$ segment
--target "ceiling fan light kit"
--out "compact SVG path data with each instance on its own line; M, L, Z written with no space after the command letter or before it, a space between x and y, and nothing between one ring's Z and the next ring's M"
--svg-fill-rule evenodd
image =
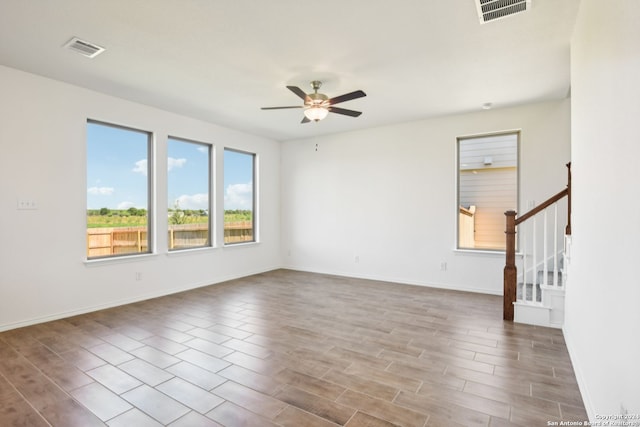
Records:
M321 105L317 106L314 105L304 110L304 114L309 120L318 121L322 120L328 116L329 110L325 107Z
M329 112L345 115L352 117L356 117L361 116L362 112L336 107L332 105L366 96L367 95L361 90L354 91L343 95L331 98L324 94L317 92L322 84L320 81L315 80L310 83L314 91L313 93L307 94L297 86L285 86L304 101L303 105L299 106L269 107L262 107L263 110L304 108L304 117L301 123L307 123L311 121L317 122L326 118Z

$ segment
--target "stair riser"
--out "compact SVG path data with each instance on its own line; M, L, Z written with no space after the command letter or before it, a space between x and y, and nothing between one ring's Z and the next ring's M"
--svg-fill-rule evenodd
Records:
M561 328L564 321L564 288L537 285L538 289L538 303L530 303L519 301L514 304L514 322L548 327ZM532 285L528 284L529 301L531 298ZM522 284L520 284L518 290L518 297L520 297L522 292Z

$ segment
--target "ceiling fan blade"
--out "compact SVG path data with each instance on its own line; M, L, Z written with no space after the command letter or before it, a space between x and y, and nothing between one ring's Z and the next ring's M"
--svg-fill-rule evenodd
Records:
M308 97L306 93L303 90L296 86L285 86L291 91L306 102L307 102Z
M303 106L284 106L280 107L261 107L262 110L267 110L284 109L297 109L305 107Z
M304 116L301 122L301 124L307 123L311 122L311 120L305 116Z
M366 96L366 95L362 90L358 90L356 91L332 98L328 100L329 105L332 105L343 102L359 98Z
M330 112L349 116L353 117L357 117L361 115L362 113L363 112L336 107L329 106L328 109Z

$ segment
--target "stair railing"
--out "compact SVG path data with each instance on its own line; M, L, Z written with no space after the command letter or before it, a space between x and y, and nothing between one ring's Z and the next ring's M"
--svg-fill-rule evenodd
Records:
M516 255L516 228L531 218L533 238L532 243L532 289L531 296L527 295L527 265L526 242L522 240L521 245L523 249L522 301L533 304L537 303L537 276L538 266L542 263L542 286L549 286L548 278L549 274L548 268L549 260L553 259L553 271L552 282L553 286L558 286L559 282L558 271L558 265L557 220L558 202L567 196L567 224L565 228L565 235L571 235L571 163L567 163L568 181L567 187L521 216L516 217L517 213L513 211L505 211L506 221L506 263L504 268L503 279L504 294L503 301L503 319L512 321L514 317L514 303L516 302L518 275L515 259ZM543 213L543 250L541 263L538 262L537 235L537 216ZM554 211L553 218L553 248L552 259L548 255L548 208L553 207Z

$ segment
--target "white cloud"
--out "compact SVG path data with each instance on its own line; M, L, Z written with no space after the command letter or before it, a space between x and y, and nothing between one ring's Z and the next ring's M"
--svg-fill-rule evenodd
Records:
M178 159L170 157L168 157L168 171L170 171L175 168L181 168L187 161L187 159L183 158Z
M136 205L132 202L128 201L125 201L118 204L117 207L118 210L125 210L135 206Z
M202 153L207 154L209 153L209 146L206 146L202 145L197 148L198 151Z
M209 210L208 195L204 193L200 194L188 195L182 195L177 198L176 201L181 209L194 210L200 210L198 209Z
M114 192L114 188L112 187L91 187L87 189L88 194L95 195L104 195L108 196L113 194Z
M134 164L136 165L132 171L136 173L139 173L145 176L147 176L147 172L148 168L147 167L147 159L143 159L138 161Z
M225 209L253 209L252 186L251 182L244 184L233 184L228 186L225 190L224 203Z

